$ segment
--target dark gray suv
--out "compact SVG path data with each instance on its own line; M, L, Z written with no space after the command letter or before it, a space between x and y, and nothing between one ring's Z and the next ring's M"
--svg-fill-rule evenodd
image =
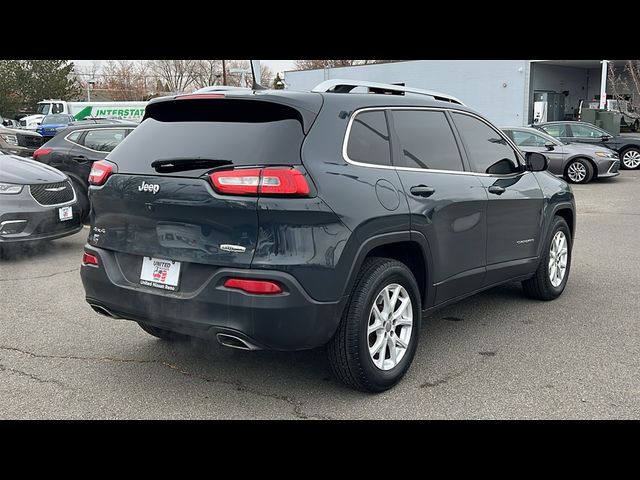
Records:
M548 301L563 293L569 274L575 226L575 200L568 184L546 172L546 158L537 152L523 155L499 129L451 96L390 85L333 80L322 83L311 92L204 89L194 94L156 99L148 104L143 122L102 161L94 163L90 176L91 228L80 271L88 303L101 315L134 320L149 334L168 340L187 336L214 337L223 345L244 349L300 350L326 345L331 366L336 376L351 387L380 392L397 384L409 367L417 347L421 319L425 313L485 289L510 281L522 281L526 295Z

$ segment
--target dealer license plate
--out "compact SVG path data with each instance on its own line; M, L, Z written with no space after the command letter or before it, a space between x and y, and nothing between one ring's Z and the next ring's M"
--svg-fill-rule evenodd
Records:
M144 257L140 277L140 284L157 288L173 291L178 290L181 263L176 261L162 259L149 257Z
M58 210L59 220L61 221L65 221L70 220L73 218L72 207L70 206L66 206L64 207L60 207Z

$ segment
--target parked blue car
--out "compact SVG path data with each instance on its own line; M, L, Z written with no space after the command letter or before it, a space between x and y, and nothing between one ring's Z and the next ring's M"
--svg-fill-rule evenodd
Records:
M58 131L63 129L76 120L72 115L62 114L53 114L51 115L46 115L37 128L37 132L47 139L54 137Z

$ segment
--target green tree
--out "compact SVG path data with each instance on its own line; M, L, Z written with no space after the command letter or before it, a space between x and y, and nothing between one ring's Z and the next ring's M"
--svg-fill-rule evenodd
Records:
M7 117L12 117L20 111L35 111L38 101L49 98L68 100L75 98L80 94L80 87L73 74L74 64L65 60L0 60L0 114Z

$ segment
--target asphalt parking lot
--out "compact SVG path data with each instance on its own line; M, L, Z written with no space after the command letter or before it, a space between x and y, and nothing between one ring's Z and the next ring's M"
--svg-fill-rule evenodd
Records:
M2 252L0 262L0 418L94 418L375 419L579 418L583 419L640 418L640 265L637 240L640 236L640 171L623 171L619 177L574 188L578 207L577 233L570 280L562 297L550 303L525 299L518 284L499 287L425 317L417 355L407 377L393 390L375 396L351 391L332 378L322 350L291 353L237 351L201 341L170 344L147 335L134 322L109 320L93 312L85 302L79 274L79 263L87 230L52 243Z

